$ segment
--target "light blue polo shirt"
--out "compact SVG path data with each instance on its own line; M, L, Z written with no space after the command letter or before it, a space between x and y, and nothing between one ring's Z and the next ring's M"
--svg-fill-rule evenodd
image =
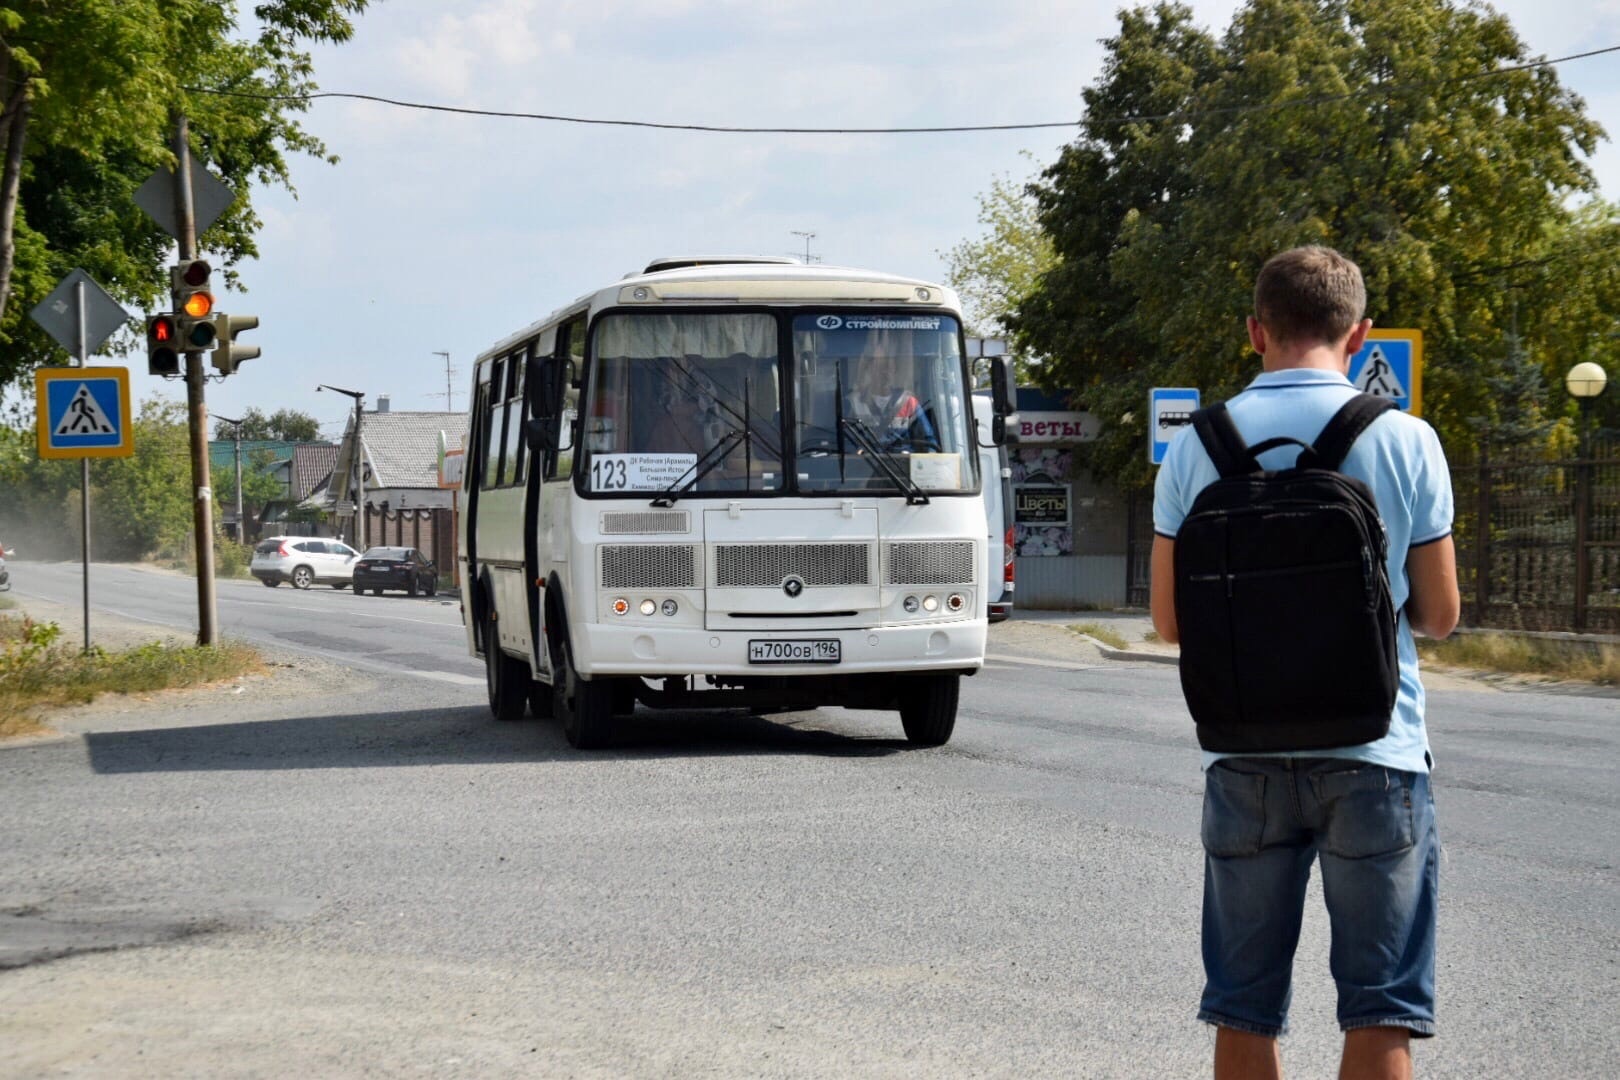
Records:
M1453 498L1448 467L1437 436L1427 422L1393 409L1376 419L1354 443L1340 470L1369 484L1389 537L1388 572L1398 622L1399 689L1388 735L1374 742L1345 748L1263 756L1333 757L1363 760L1407 771L1428 773L1431 759L1424 721L1425 699L1413 635L1403 607L1411 591L1405 563L1410 548L1442 539L1452 532ZM1357 391L1343 374L1317 369L1292 369L1262 373L1226 405L1243 439L1251 445L1270 437L1286 436L1312 443L1334 413ZM1153 523L1157 534L1174 540L1198 493L1219 476L1191 425L1172 439L1156 481ZM1269 470L1291 467L1299 450L1287 445L1261 455L1260 463ZM1227 755L1204 752L1203 767L1207 767Z

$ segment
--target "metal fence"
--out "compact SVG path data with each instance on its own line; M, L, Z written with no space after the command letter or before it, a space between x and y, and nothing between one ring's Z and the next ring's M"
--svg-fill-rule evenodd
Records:
M1493 455L1481 449L1476 460L1451 467L1456 504L1455 536L1465 625L1503 629L1620 633L1620 442L1608 438L1594 441L1582 455L1566 460L1543 461L1522 453Z
M1451 471L1456 503L1454 529L1465 626L1484 628L1620 634L1620 439L1607 435L1593 441L1581 456L1563 460L1542 460L1523 453L1492 455L1481 450L1474 459L1453 464ZM1127 587L1128 604L1147 607L1152 537L1150 490L1130 494Z

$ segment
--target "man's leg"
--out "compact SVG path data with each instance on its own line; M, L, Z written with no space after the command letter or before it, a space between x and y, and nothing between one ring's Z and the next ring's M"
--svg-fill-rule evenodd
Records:
M1280 1080L1282 1075L1279 1043L1276 1037L1259 1035L1220 1026L1217 1030L1214 1060L1214 1075L1217 1080Z
M1330 964L1338 989L1338 1019L1346 1035L1342 1074L1345 1078L1410 1076L1409 1040L1434 1035L1434 981L1439 847L1428 776L1358 763L1348 763L1316 772L1311 778L1311 791L1320 802L1325 824L1318 833L1324 890L1332 931Z
M1403 1028L1379 1027L1362 1027L1346 1032L1339 1080L1412 1080L1412 1062L1410 1052L1410 1030Z
M1202 836L1206 854L1203 911L1203 953L1206 981L1198 1018L1217 1027L1216 1076L1276 1075L1278 1060L1277 1037L1285 1029L1290 993L1292 963L1300 932L1305 891L1315 850L1293 811L1291 767L1285 763L1253 758L1223 760L1207 771Z

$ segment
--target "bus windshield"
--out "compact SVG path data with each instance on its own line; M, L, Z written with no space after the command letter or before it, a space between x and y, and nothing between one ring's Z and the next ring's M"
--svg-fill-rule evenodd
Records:
M597 326L585 432L587 491L604 494L659 492L685 489L697 492L772 492L783 488L778 343L775 319L767 314L678 314L632 313L606 315Z
M895 489L897 478L922 491L951 491L977 487L977 463L969 439L957 321L941 315L824 313L795 316L792 331L795 367L796 451L799 489L808 492Z
M958 322L950 316L906 313L808 313L791 316L792 364L781 363L777 317L768 313L695 313L615 312L603 316L595 328L584 427L583 488L594 494L679 497L683 494L897 492L912 496L977 488L977 458L970 440ZM782 419L783 381L790 378L796 431L787 438Z

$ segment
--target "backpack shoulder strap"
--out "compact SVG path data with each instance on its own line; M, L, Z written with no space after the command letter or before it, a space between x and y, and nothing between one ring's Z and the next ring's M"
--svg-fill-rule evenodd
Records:
M1310 449L1302 454L1302 458L1309 456L1311 466L1337 471L1354 442L1369 425L1387 410L1397 407L1392 399L1360 392L1339 409L1324 427Z
M1241 475L1259 471L1259 466L1232 420L1224 402L1194 412L1191 419L1196 432L1221 477Z

